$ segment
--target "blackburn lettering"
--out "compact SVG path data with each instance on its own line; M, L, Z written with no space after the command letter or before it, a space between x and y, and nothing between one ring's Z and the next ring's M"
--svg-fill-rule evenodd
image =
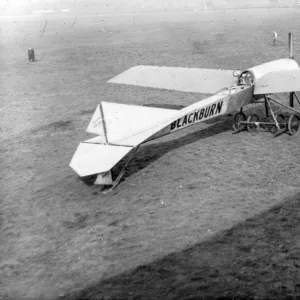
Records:
M210 117L213 116L220 114L223 105L223 101L221 101L216 104L213 104L199 110L191 113L179 119L178 119L171 123L170 131L171 130L172 132L172 130L187 126L193 124Z

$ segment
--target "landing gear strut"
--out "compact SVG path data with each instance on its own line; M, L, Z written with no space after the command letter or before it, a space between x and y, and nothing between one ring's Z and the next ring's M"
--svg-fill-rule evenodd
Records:
M270 127L274 137L278 136L283 133L288 132L290 135L295 136L299 133L300 129L300 111L293 108L294 104L294 95L300 105L300 100L293 91L290 95L290 107L276 100L271 98L267 95L264 96L265 113L265 117L261 118L256 114L252 114L247 117L245 113L241 110L234 116L233 121L233 134L246 130L249 132L257 132L261 128L266 127ZM298 114L291 114L287 116L281 114L275 115L275 114L269 102L273 102L294 112Z

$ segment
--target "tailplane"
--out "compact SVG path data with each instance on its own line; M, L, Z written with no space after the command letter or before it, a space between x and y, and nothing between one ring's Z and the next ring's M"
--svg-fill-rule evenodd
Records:
M88 140L87 141L81 142L78 147L70 163L70 167L81 177L102 173L104 173L108 171L125 156L133 149L133 147L123 146L117 146L105 144L94 143Z
M178 110L158 108L131 105L107 102L101 102L97 107L87 128L86 132L97 134L104 144L135 147L141 143L153 134L164 124L178 114Z
M116 185L125 171L127 165L138 149L140 144L144 142L167 124L178 114L177 110L165 109L130 105L105 102L101 102L97 107L88 126L86 131L90 133L97 134L97 136L93 138L80 143L70 163L70 167L82 178L93 177L94 184L107 185ZM127 155L129 157L122 171L113 184L111 170L119 161Z

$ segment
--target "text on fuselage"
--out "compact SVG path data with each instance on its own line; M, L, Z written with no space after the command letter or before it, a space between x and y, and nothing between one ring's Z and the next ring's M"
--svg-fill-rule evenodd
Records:
M187 126L200 121L216 115L220 114L223 105L223 101L219 101L221 102L215 103L206 107L193 112L183 117L178 119L171 123L171 127L170 129L171 131L182 127Z

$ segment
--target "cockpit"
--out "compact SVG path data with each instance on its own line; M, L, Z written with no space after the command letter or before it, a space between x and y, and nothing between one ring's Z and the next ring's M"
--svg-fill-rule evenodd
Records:
M254 83L254 77L252 73L248 71L244 71L238 78L238 80L237 84L240 85L253 85Z

